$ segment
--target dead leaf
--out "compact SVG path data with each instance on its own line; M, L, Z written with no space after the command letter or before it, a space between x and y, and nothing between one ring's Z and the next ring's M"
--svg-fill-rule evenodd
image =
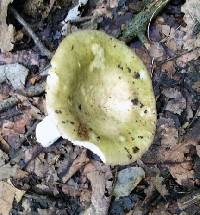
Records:
M184 20L187 25L184 29L183 29L186 33L183 39L184 49L189 50L189 51L194 49L198 47L200 47L200 33L199 29L200 23L200 1L198 0L187 0L183 6L181 7L181 11L185 14L184 16ZM195 51L195 56L193 52L193 56L192 54L193 59L197 59L200 55L200 49L199 49Z
M55 169L55 165L50 164L50 161L46 158L44 153L40 153L38 157L37 157L33 160L32 160L28 163L27 168L26 168L28 172L34 172L38 177L43 178L46 182L47 183L56 183L54 182L59 180L57 173ZM33 154L35 150L38 150L36 149L32 152ZM36 156L32 155L33 157L34 158ZM31 156L30 154L29 156ZM26 155L27 157L27 154ZM30 158L31 160L31 157ZM52 159L51 160L52 162Z
M42 18L42 19L46 18L49 14L55 2L55 0L50 0L50 3L48 0L47 2L43 0L27 0L24 5L24 9L25 13L29 15L30 16L37 18L43 17Z
M7 178L14 177L16 175L18 167L17 165L13 166L9 165L11 164L7 164L0 167L0 180L9 179Z
M34 52L35 51L29 50L20 50L22 51L17 51L14 53L6 52L8 53L0 53L0 64L12 64L19 63L25 65L30 65L28 66L35 65L39 66L39 54Z
M70 167L66 175L65 176L64 175L62 179L63 183L65 183L79 170L85 165L89 162L89 160L87 156L86 150L83 150L81 154L76 158Z
M166 105L165 110L169 111L175 114L181 115L182 112L184 112L182 111L186 109L186 99L182 97L183 98L178 98L169 100Z
M64 184L62 187L62 192L67 195L74 197L79 197L81 202L87 202L87 203L91 201L91 191L87 189L81 188L76 188L75 186Z
M97 2L96 7L93 11L93 13L92 11L93 16L104 16L109 18L113 18L112 17L111 7L116 5L116 3L117 5L116 0L113 0L113 3L112 1L110 6L110 1L108 0L101 0Z
M168 73L171 77L176 71L175 65L174 61L166 61L168 62L164 62L162 65L161 69L162 71Z
M177 145L178 141L178 131L175 127L174 121L172 119L168 118L160 117L157 124L157 135L160 140L161 145L159 148L159 154L158 152L159 157L161 160L165 160L165 155L166 151L170 150L172 148Z
M14 38L14 29L13 25L7 25L6 21L7 15L7 11L8 5L14 0L4 0L0 1L0 30L1 28L0 35L0 46L1 52L7 52L12 50L14 45L13 46Z
M6 161L7 159L8 161L8 155L5 153L0 149L0 167L4 165L5 165Z
M84 215L88 215L93 214L98 215L96 214L107 215L111 199L112 183L113 176L109 166L103 164L97 161L93 161L87 165L89 165L89 168L88 168L86 164L85 171L84 171L91 184L92 188L91 206L84 212ZM92 170L88 172L88 169Z
M199 198L200 200L200 194L198 190L196 191L193 190L192 192L187 194L182 197L183 198L178 199L178 206L180 210L187 212L186 214L198 214L200 209Z
M118 5L118 0L110 0L109 3L110 8L116 8Z
M5 140L2 136L0 132L0 147L4 152L8 153L10 149L10 147L8 143L7 144L7 140L6 142Z
M26 191L20 190L18 189L13 186L11 182L10 183L6 182L0 181L0 214L5 215L9 215L9 213L12 208L12 206L14 199L18 202L20 201L23 196L25 192Z
M165 152L165 158L166 160L171 162L173 164L168 165L169 170L171 174L176 180L180 185L189 185L194 183L194 173L191 155L189 153L190 147L198 145L198 144L200 140L200 121L197 121L192 128L188 131L183 140L178 144L173 147L169 150Z
M170 99L174 98L173 99L181 98L182 96L181 92L179 92L181 91L175 88L166 88L162 90L162 94L166 97Z
M166 24L162 25L161 26L162 33L166 36L169 36L170 34L170 30L171 30L169 25L164 25Z
M165 55L165 51L161 44L157 42L155 42L151 44L150 51L150 56L156 60L158 61L162 61L163 60Z
M168 210L168 204L164 203L161 202L161 203L157 205L157 206L153 208L151 212L149 212L149 215L172 215Z
M1 65L0 68L0 84L6 81L7 80L9 80L15 90L19 89L23 89L25 84L26 79L28 75L28 69L20 64L16 63L17 64L13 64Z
M166 185L162 182L164 182L164 178L160 176L159 175L158 173L156 176L157 177L152 177L150 181L151 181L151 182L155 188L161 195L161 196L165 197L164 196L168 195L168 190L166 189Z

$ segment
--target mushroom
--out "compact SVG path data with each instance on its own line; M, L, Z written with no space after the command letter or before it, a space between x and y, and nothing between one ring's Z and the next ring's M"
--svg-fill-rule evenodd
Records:
M145 66L136 54L122 42L100 31L90 30L83 30L71 34L64 39L59 46L51 62L51 70L47 79L46 98L46 104L48 116L44 121L39 124L36 130L36 135L38 142L45 146L49 145L61 136L76 145L82 146L87 148L99 156L104 163L112 165L123 165L131 163L138 159L146 152L153 140L156 126L156 112L155 99L152 87L151 79Z

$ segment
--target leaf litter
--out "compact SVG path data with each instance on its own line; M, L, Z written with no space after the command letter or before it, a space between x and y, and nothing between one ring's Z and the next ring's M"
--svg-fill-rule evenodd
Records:
M9 179L23 194L26 189L26 193L17 204L12 192L11 198L4 194L9 203L5 212L28 214L34 213L41 214L81 214L79 213L119 214L175 214L178 210L184 213L192 214L198 212L197 201L199 194L195 192L199 185L200 154L199 143L198 126L199 114L199 61L195 60L199 55L198 46L199 36L198 27L199 2L186 0L182 7L179 1L171 2L152 22L149 31L152 40L150 53L137 41L128 43L142 58L152 74L153 84L157 100L158 119L157 132L153 145L142 159L143 165L139 161L130 166L114 168L101 163L97 157L62 140L58 140L56 144L46 149L41 148L35 140L34 125L45 116L44 100L45 78L41 71L48 65L48 60L41 56L30 41L26 39L26 33L13 22L18 32L22 31L22 36L15 40L11 32L5 44L6 51L14 50L12 52L0 53L0 63L4 68L19 64L27 69L28 74L15 73L17 85L13 84L8 77L4 78L0 88L0 108L5 101L0 117L1 135L8 147L4 150L3 144L0 144L0 171L5 171L0 181L7 184ZM133 16L143 8L140 1L135 0L132 4L126 1L108 1L89 2L79 11L78 18L84 18L71 24L73 30L77 30L88 26L107 31L113 35L119 35L124 23L128 23ZM61 40L62 22L70 10L78 2L58 1L47 2L35 0L33 5L33 1L26 1L26 5L22 11L14 4L20 13L40 36L47 47L55 49ZM137 183L129 189L125 196L114 197L113 191L118 183L117 175L124 169L136 168L143 168L145 175L137 176ZM7 15L7 4L11 1L3 1L7 3L4 9L4 24L3 29L9 29L5 19ZM8 106L5 100L14 98L18 99ZM23 92L14 92L18 88L23 88ZM2 116L7 116L11 113L10 117L4 119ZM4 41L0 35L0 44ZM43 17L39 24L38 17ZM130 184L135 181L129 178ZM95 16L102 16L96 20ZM14 116L18 111L20 115ZM34 10L30 10L34 5Z
M14 1L12 0L2 0L0 4L0 30L1 28L0 35L0 48L1 52L7 52L12 50L14 46L13 44L14 40L14 26L11 24L7 25L6 19L7 17L7 13L8 5Z

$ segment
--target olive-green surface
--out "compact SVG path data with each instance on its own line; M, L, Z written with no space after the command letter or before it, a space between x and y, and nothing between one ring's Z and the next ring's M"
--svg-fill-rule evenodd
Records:
M146 68L140 59L136 56L134 52L130 49L122 42L100 31L85 30L73 33L65 38L59 46L51 62L52 68L49 76L47 80L47 109L49 114L53 116L56 124L61 133L62 137L68 139L76 144L76 141L90 142L98 147L104 156L104 162L111 165L124 164L128 164L141 157L144 152L148 149L153 140L156 124L156 113L155 100L150 77Z

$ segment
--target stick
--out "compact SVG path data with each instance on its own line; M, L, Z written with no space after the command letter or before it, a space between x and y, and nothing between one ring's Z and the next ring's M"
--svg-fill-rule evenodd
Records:
M45 56L47 56L50 60L52 56L52 54L42 43L38 37L29 26L28 24L20 15L13 7L10 7L10 10L18 22L22 25L33 40L35 44L39 49L41 53Z

